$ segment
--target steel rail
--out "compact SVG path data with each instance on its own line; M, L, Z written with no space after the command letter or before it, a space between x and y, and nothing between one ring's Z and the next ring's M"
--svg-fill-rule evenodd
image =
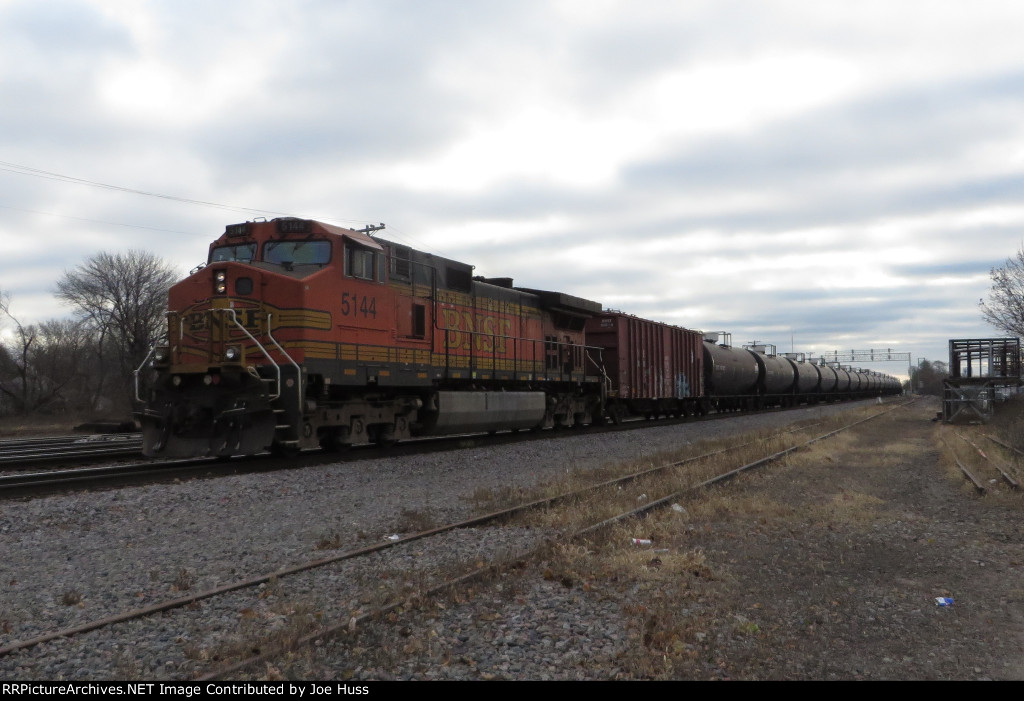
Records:
M963 434L956 432L956 435L969 444L975 449L980 456L997 470L1005 481L1010 485L1012 489L1018 490L1020 486L1019 482L1012 476L1008 472L999 462L989 456L977 445Z

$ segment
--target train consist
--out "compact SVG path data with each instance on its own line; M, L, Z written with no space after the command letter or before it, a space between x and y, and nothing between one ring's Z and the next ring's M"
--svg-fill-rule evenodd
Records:
M885 375L815 364L754 349L735 348L697 332L603 309L601 304L559 292L514 287L511 278L474 278L471 266L370 236L379 226L356 231L305 219L284 218L230 225L210 247L207 264L170 289L167 342L155 348L136 373L137 418L142 427L147 456L227 456L272 450L281 454L316 446L339 449L355 443L386 443L423 435L594 424L631 416L681 415L899 394L899 381Z

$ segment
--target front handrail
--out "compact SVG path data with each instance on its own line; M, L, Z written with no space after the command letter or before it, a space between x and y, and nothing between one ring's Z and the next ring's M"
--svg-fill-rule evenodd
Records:
M271 314L267 313L267 324L266 335L296 370L296 380L298 404L298 416L302 417L304 404L303 400L301 368L271 334Z
M140 395L140 386L139 377L141 372L155 351L157 345L153 345L138 368L134 370L133 374L134 376L134 389L136 401L141 404L143 401Z
M238 320L234 309L227 308L221 309L211 309L210 312L229 312L233 323L250 339L263 354L274 368L276 376L276 393L268 398L272 400L281 396L281 372L280 367L265 348ZM267 318L269 328L270 314Z
M209 312L225 312L230 314L230 320L259 350L274 369L274 378L275 388L269 396L270 400L278 399L282 394L281 367L273 358L266 347L239 321L235 310L231 308L211 308ZM266 335L276 348L296 370L299 416L303 413L303 400L301 368L296 362L274 337L271 332L271 314L267 314L267 326ZM141 364L134 372L134 382L135 398L137 402L142 403L139 376L157 348L154 344L150 349ZM184 319L180 319L179 335L183 334Z

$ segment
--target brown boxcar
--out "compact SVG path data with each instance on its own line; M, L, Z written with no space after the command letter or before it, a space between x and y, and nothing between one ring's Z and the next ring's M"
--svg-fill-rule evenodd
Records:
M701 409L701 400L704 394L703 353L703 333L612 311L606 311L589 319L585 326L587 345L601 347L608 383L608 414L614 421L626 414L647 416L691 414Z

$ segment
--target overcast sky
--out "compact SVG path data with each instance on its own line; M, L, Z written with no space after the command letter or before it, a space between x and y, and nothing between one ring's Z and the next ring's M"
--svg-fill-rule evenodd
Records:
M982 321L977 305L990 289L989 273L1024 242L1024 2L727 1L321 0L0 0L0 289L12 294L12 311L24 324L69 314L51 294L61 273L96 253L145 249L188 272L228 223L287 214L352 226L385 222L381 236L470 263L481 275L513 277L517 285L564 291L634 314L705 331L731 331L736 345L755 340L809 353L881 347L946 361L948 338L1001 336ZM890 364L872 369L903 375L907 368Z

